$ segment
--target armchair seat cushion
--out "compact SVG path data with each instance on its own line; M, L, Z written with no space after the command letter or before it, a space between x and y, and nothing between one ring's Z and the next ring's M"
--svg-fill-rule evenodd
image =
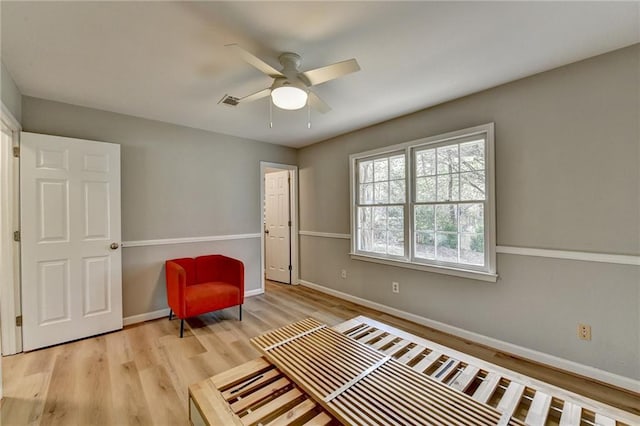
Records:
M186 309L186 317L196 316L205 313L237 305L240 299L240 292L238 287L224 282L209 282L196 285L187 286L185 295Z

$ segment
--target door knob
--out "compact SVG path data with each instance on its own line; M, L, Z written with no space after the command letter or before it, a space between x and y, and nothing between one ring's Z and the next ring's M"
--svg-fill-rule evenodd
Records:
M111 242L110 248L113 250L115 250L119 248L119 244L115 242L113 242L112 244Z

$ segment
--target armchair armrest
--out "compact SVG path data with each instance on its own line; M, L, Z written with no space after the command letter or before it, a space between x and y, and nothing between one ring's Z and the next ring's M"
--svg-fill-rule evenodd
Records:
M185 269L177 263L172 261L166 261L165 265L166 273L166 287L168 303L170 307L179 318L184 318L186 314L185 289L187 282Z

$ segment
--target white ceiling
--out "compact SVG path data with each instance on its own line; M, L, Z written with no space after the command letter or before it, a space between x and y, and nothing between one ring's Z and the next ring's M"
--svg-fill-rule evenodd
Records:
M1 1L1 58L23 94L142 117L278 144L299 147L546 70L639 42L640 38L640 2L192 2L12 2ZM241 60L223 45L237 43L280 70L277 58L281 52L292 51L302 55L302 71L355 57L363 70L316 87L315 92L334 109L325 115L312 111L312 129L307 128L307 109L291 112L273 108L273 128L269 129L269 98L231 108L216 103L226 94L241 97L269 86L272 80Z

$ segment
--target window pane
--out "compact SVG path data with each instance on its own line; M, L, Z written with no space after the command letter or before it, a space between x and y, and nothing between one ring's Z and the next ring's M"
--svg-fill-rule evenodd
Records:
M435 149L429 149L427 150L417 151L415 157L416 165L415 163L416 175L417 177L435 175Z
M405 180L395 180L390 182L390 203L404 203L405 199Z
M386 230L387 226L387 207L373 207L373 228L377 230Z
M439 205L435 206L436 210L436 230L439 231L458 232L458 227L457 206L453 204L448 204L444 205Z
M382 158L384 159L379 159L374 161L374 179L376 182L388 180L388 162L387 158Z
M460 234L460 261L461 263L484 266L484 234Z
M460 190L461 191L460 198L462 200L485 200L485 178L484 171L473 171L473 172L460 173L460 179L461 183Z
M387 231L381 230L373 230L373 246L372 251L374 252L386 254L387 252Z
M437 176L437 201L455 201L459 200L459 174L451 174L445 175Z
M373 225L372 214L372 207L358 207L358 222L357 227L364 229L372 229Z
M484 170L485 166L484 155L484 140L479 140L460 144L460 167L461 171Z
M388 253L392 255L400 256L404 256L404 232L400 231L388 231Z
M372 243L373 239L373 231L368 229L358 229L358 249L364 251L372 251L373 245Z
M436 201L436 177L421 177L416 179L416 202L431 202Z
M436 232L436 259L438 260L450 262L458 262L458 233L452 233Z
M404 227L404 207L388 207L387 213L388 217L388 228L395 230L403 231Z
M363 161L359 163L359 183L369 183L373 181L373 161Z
M425 259L435 259L435 242L434 233L432 232L417 231L415 234L415 257Z
M458 164L458 144L447 146L437 148L437 173L442 174L455 173L459 171Z
M484 233L484 205L479 203L477 204L461 204L459 207L459 231L469 233Z
M373 204L374 199L373 198L373 184L361 184L360 187L360 204Z
M415 206L414 213L415 229L419 231L434 230L435 221L434 214L434 206L421 205L419 206Z
M384 182L378 182L374 183L374 195L376 204L385 204L389 203L389 182L388 181Z
M405 155L400 155L398 156L394 156L389 159L389 169L390 167L389 179L404 179L405 175Z

